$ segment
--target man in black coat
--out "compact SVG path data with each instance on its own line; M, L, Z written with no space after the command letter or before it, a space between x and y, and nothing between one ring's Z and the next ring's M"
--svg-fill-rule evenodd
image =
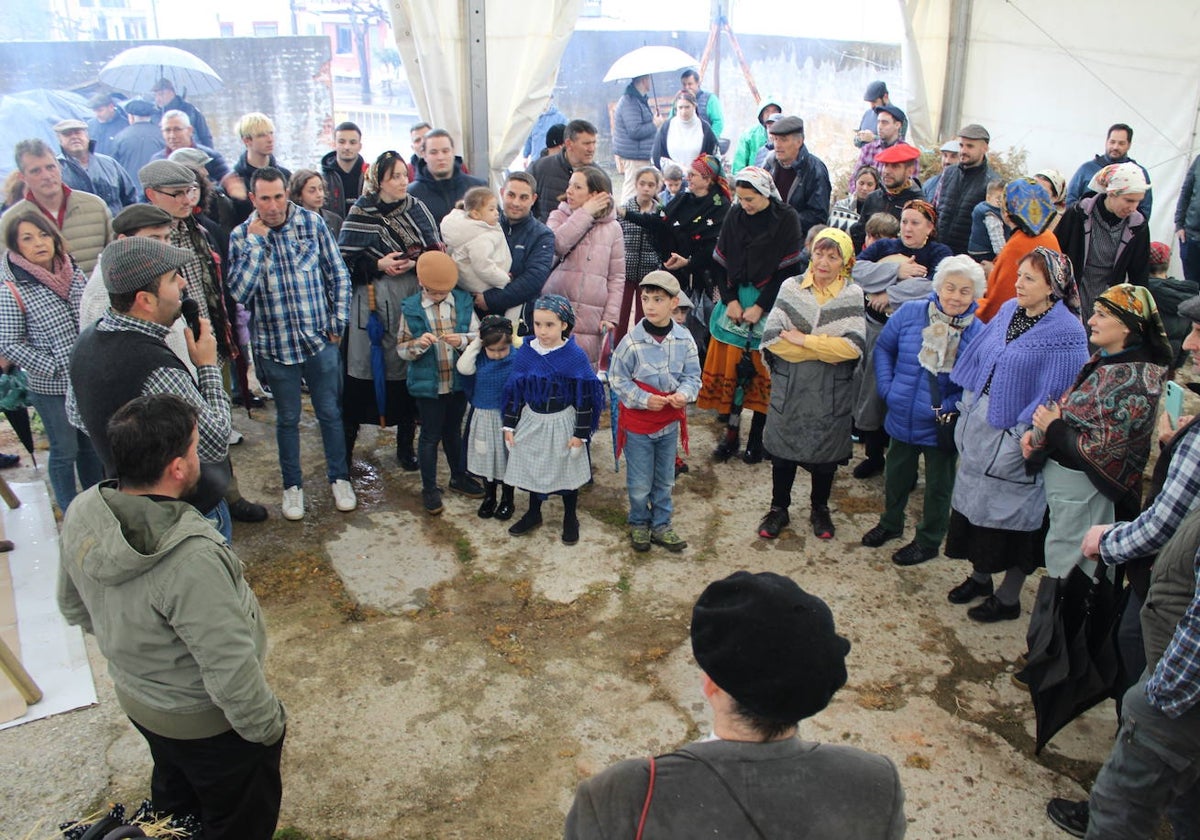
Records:
M974 207L985 198L987 183L993 177L986 157L991 135L982 125L970 124L961 128L958 136L960 147L959 162L943 171L934 205L938 213L939 239L956 254L967 254Z
M443 129L434 129L426 134L424 140L424 158L416 163L417 179L408 189L408 194L424 203L439 225L470 188L478 186L488 186L484 180L467 174L463 171L462 159L455 154L454 142L449 132Z
M764 168L771 173L783 200L797 211L801 221L801 240L806 236L809 228L816 224L826 224L830 210L831 184L827 166L806 148L803 119L795 116L786 116L770 124L768 131L775 148L764 163Z

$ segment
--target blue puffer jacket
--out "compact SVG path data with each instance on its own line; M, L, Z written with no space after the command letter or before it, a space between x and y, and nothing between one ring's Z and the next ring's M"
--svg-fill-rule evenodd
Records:
M922 344L922 332L928 324L928 304L937 299L936 293L931 293L927 299L910 301L902 305L889 319L875 346L873 354L878 393L887 403L885 429L891 437L914 446L935 446L938 441L930 393L928 372L919 365L918 357ZM938 384L943 404L950 411L962 397L962 387L952 382L947 372L938 375ZM962 334L958 351L960 355L983 328L983 324L973 318ZM967 314L975 313L976 304L972 303Z

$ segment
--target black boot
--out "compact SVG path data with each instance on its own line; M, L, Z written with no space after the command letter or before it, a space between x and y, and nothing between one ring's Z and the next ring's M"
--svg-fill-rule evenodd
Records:
M711 456L713 460L719 463L727 462L731 458L737 455L739 444L739 437L740 429L733 427L726 427L721 440L713 451Z
M397 425L397 438L396 457L399 464L402 469L409 472L416 471L420 466L414 450L415 424L410 421L402 422Z
M521 536L531 532L542 525L541 505L542 501L536 493L530 493L530 508L509 530L510 535Z
M564 512L564 518L561 538L563 543L567 545L575 545L579 539L579 522L577 516L578 491L563 492Z
M757 464L763 460L764 454L762 439L767 415L757 412L753 412L751 425L748 436L747 445L742 457L743 461L747 464Z
M494 518L501 521L506 521L510 519L514 512L514 487L507 484L501 484L501 492L500 501L494 512Z
M351 464L353 460L353 452L358 434L360 425L356 424L343 423L347 465Z
M477 514L480 518L492 518L496 512L497 504L496 496L497 482L491 481L487 481L485 484L483 501L478 509Z
M853 469L852 474L855 478L862 479L868 478L882 473L885 466L885 451L890 438L884 429L870 431L861 431L860 434L864 443L866 458Z

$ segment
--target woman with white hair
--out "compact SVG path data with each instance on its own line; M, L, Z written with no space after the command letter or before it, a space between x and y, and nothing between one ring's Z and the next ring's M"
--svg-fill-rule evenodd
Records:
M1062 252L1070 259L1077 279L1081 302L1080 317L1085 324L1092 315L1094 301L1109 287L1123 283L1146 286L1149 278L1150 239L1148 219L1137 209L1150 187L1141 168L1134 163L1111 164L1098 171L1088 184L1089 195L1067 209L1055 231Z
M902 566L919 564L936 556L948 526L957 455L951 436L962 386L951 382L949 374L960 350L969 345L982 326L975 318L976 299L982 296L986 281L981 267L967 255L957 255L941 259L933 276L933 291L925 299L906 302L889 318L875 345L873 361L878 393L888 406L884 425L891 439L885 466L885 510L877 525L862 537L863 544L873 548L903 535L907 500L916 482L921 457L925 463L925 487L922 519L917 525L914 540L894 553L892 562Z

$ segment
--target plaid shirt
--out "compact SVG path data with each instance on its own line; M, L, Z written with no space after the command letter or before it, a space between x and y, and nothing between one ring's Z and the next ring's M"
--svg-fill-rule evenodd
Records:
M696 344L690 332L680 324L672 323L670 332L660 342L647 332L644 320L638 322L621 341L614 352L608 371L609 383L622 405L637 409L648 409L650 393L635 384L641 382L659 391L670 394L678 392L684 394L690 402L695 400L701 387L701 371ZM656 439L674 430L673 423L647 436Z
M141 396L164 393L173 394L180 397L198 410L198 457L203 462L216 463L224 460L227 454L229 432L231 428L231 413L228 398L224 390L219 366L204 365L196 368L197 379L193 379L188 371L167 367L157 368L146 378L141 390ZM170 329L152 322L119 313L109 309L96 326L97 331L110 332L130 331L142 333L165 342ZM86 433L85 423L79 413L73 388L68 388L66 406L69 422Z
M254 350L277 363L288 365L300 364L324 348L332 336L342 336L348 321L350 294L350 277L336 244L320 215L289 203L287 219L279 229L272 229L265 235L251 234L248 229L255 215L237 227L230 236L230 268L226 282L234 297L252 311L256 329L253 333Z
M449 394L452 389L454 366L457 354L466 347L467 338L473 338L478 332L478 316L472 313L468 336L464 337L462 347L454 351L456 357L452 359L452 349L448 343L438 340L429 349L418 345L419 336L413 335L403 315L399 319L397 341L397 353L405 361L414 361L432 349L437 357L438 394ZM456 332L456 314L453 296L448 296L436 304L422 292L421 303L433 334L439 337Z
M67 391L70 352L79 333L78 313L87 276L75 265L68 301L19 268L14 269L8 257L0 257L0 355L24 369L27 375L30 390L43 395L64 395Z
M1171 640L1163 654L1145 688L1148 701L1170 718L1177 718L1192 709L1200 699L1200 552L1195 561L1196 594L1180 621Z
M1174 534L1187 514L1200 505L1200 420L1179 433L1186 436L1179 441L1171 458L1162 488L1152 504L1131 522L1119 523L1105 532L1100 541L1100 554L1105 563L1112 565L1156 554Z

